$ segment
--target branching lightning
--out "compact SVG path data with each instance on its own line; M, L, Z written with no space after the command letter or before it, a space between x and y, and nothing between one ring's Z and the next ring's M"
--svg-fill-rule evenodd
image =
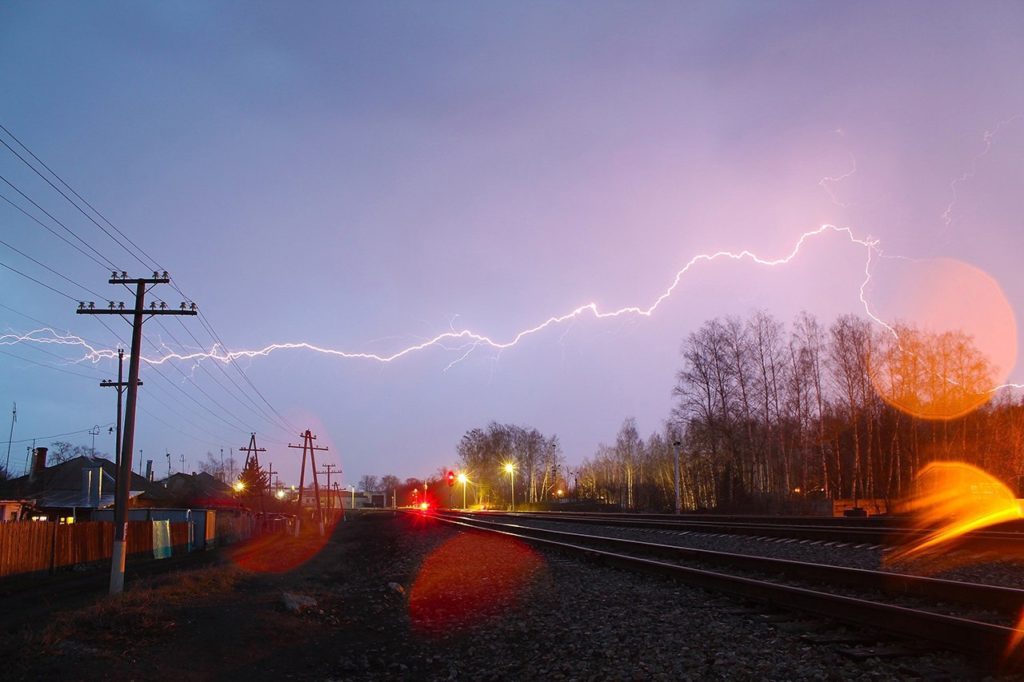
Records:
M802 234L788 253L778 258L765 258L747 250L735 252L723 250L694 256L676 273L670 285L647 306L627 306L612 310L602 310L596 302L586 303L560 315L554 315L535 325L520 331L510 338L500 340L467 328L449 330L391 353L340 350L303 342L273 343L258 349L247 349L228 352L216 344L210 349L190 352L168 351L160 355L142 357L149 365L159 365L173 361L194 363L209 359L229 363L239 359L260 357L284 350L303 350L346 359L390 363L420 351L435 347L463 353L447 366L446 371L481 347L502 351L516 346L529 337L549 328L587 316L600 320L627 316L650 317L677 289L686 274L699 264L722 260L749 261L760 266L775 267L787 264L797 257L808 240L826 234L844 235L849 242L865 250L865 278L860 287L860 299L868 316L894 333L891 327L872 313L864 292L871 278L870 265L878 240L856 236L850 228L826 224ZM96 348L77 336L59 333L48 327L19 335L10 334L0 337L0 345L11 345L22 342L49 343L80 347L84 354L78 361L97 362L117 356L114 350Z
M1002 128L1022 118L1024 114L1018 113L997 123L992 130L986 130L983 134L983 150L973 158L969 169L951 181L950 186L951 199L941 217L947 229L954 221L953 214L955 206L958 201L958 186L972 179L977 175L979 162L990 152L994 140Z
M847 208L849 204L840 201L833 190L833 186L849 178L855 174L857 170L856 159L851 152L850 156L851 169L839 176L827 176L823 177L818 181L818 185L829 197L833 204L842 208Z

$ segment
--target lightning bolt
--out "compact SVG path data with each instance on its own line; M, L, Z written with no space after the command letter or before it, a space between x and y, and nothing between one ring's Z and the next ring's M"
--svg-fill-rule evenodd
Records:
M797 257L808 240L827 234L844 235L850 243L866 249L865 278L860 287L860 299L868 316L895 334L895 330L872 312L866 296L866 288L870 282L872 257L879 242L874 239L857 237L850 228L826 224L800 235L789 252L779 258L764 258L749 250L735 252L724 250L694 256L676 273L670 285L647 306L632 305L612 310L602 310L596 302L589 302L562 314L552 316L533 326L522 330L506 340L496 339L470 329L456 329L451 325L449 330L392 353L341 350L304 342L275 343L256 349L229 351L216 344L211 349L188 352L170 351L157 356L141 358L149 365L159 365L173 361L197 363L206 360L216 360L226 364L243 358L250 359L285 350L303 350L346 359L390 363L420 351L434 347L463 352L462 356L448 365L446 371L482 346L501 352L514 347L526 339L548 328L588 316L600 320L629 316L651 317L664 302L671 297L687 274L700 264L721 260L748 261L761 266L776 267L787 264ZM96 348L74 335L58 333L48 328L23 334L0 337L0 345L24 342L53 343L81 347L85 354L81 359L95 362L116 356L115 351Z
M829 197L833 204L842 208L847 208L849 204L839 201L832 187L854 175L857 170L856 158L850 152L851 169L842 175L836 176L826 176L821 178L817 184Z
M947 229L953 222L953 212L958 199L958 186L972 179L977 175L979 163L990 151L995 138L1002 128L1022 118L1024 114L1018 113L1010 117L998 122L992 130L986 130L983 134L983 150L973 158L969 169L959 176L951 181L950 186L951 199L941 217Z

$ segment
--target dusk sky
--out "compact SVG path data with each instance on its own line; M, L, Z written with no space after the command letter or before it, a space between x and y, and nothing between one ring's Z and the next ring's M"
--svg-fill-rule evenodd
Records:
M789 263L772 266L725 258L695 263L652 314L598 319L588 310L503 349L452 338L387 362L288 348L238 362L279 418L232 367L224 366L241 391L210 361L143 366L136 448L165 475L167 451L193 471L206 453L245 445L253 430L283 481L298 482L298 429L312 428L349 485L365 474L424 477L454 463L462 433L496 419L558 435L570 466L591 455L632 415L644 434L661 429L669 416L682 339L709 318L765 310L787 323L803 309L827 322L844 313L866 314L860 298L870 238L876 241L866 298L887 322L932 308L963 315L970 332L1005 351L1000 380L1024 382L1014 317L1024 315L1024 3L998 3L253 2L7 2L0 5L0 122L171 275L233 352L298 341L348 353L392 354L448 331L470 330L500 343L589 302L603 312L654 305L684 265L700 254L749 251L766 260L787 258L803 235L828 223L843 228L809 236ZM75 315L78 300L128 300L128 291L106 283L110 272L0 199L0 262L73 297L69 299L0 266L0 441L5 449L12 402L18 402L10 469L20 474L31 438L91 444L85 429L114 422L115 394L97 383L117 375L113 361L82 361L83 347L14 341L14 337L46 326L109 350L119 341L97 318ZM0 193L85 250L85 243L134 277L150 271L1 146L0 174L81 237L81 243L1 181ZM147 321L144 357L211 349L212 337L196 318ZM906 293L913 264L948 263L955 258L995 284L945 287L939 302ZM110 316L102 319L126 341L130 325ZM182 296L164 285L154 292L176 306ZM96 449L114 451L104 427ZM62 273L63 280L10 247Z

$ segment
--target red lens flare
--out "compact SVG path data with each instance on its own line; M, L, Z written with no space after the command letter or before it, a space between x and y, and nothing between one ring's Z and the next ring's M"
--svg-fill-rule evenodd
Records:
M878 317L890 323L896 335L886 336L871 354L870 376L876 391L883 400L904 412L923 419L950 420L969 414L994 396L992 389L1006 381L1015 364L1017 355L1017 328L1014 312L998 283L982 270L957 260L942 258L924 261L892 260L879 262L871 284L871 307Z
M341 515L325 516L324 531L321 535L318 522L304 519L298 535L275 533L261 536L232 550L229 555L230 559L242 569L257 573L283 574L302 566L321 551L332 536L337 525L341 519Z
M446 542L432 552L422 564L409 596L409 610L414 629L425 634L438 633L469 626L499 614L516 603L531 579L543 567L543 560L528 546L512 538L462 534Z

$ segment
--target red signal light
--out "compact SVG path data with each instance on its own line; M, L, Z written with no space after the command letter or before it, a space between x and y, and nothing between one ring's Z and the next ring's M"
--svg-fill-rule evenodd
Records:
M453 486L455 482L455 473L449 469L446 476L448 486Z

